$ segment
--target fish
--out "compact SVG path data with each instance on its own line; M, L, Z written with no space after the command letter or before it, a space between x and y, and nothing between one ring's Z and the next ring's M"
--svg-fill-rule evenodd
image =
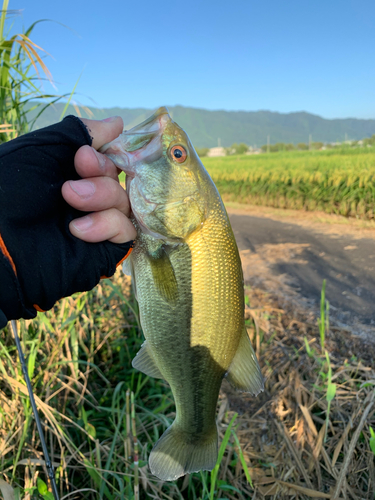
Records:
M150 472L163 481L172 481L186 474L214 468L218 454L218 434L216 422L216 409L221 384L224 377L238 390L256 395L263 390L263 377L245 326L244 315L244 286L242 269L238 249L226 210L216 187L197 154L186 132L173 121L166 107L161 107L150 117L102 147L101 151L126 173L126 187L132 211L132 219L137 231L134 248L124 264L124 270L132 276L132 282L139 305L141 326L146 340L132 362L133 367L151 377L163 379L169 383L175 401L176 411L175 420L153 447L149 459Z

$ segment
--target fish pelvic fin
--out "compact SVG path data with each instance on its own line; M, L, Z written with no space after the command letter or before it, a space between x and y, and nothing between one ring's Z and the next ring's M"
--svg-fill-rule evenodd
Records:
M256 395L264 390L264 380L254 351L245 326L244 325L237 351L228 370L227 377L228 380L234 388L242 392L248 392L254 395Z
M132 367L151 377L164 379L164 378L157 365L153 357L148 343L145 341L133 360L132 363Z
M149 465L152 474L164 481L172 481L188 473L197 472L201 470L212 470L216 464L218 453L218 435L216 424L213 422L212 432L202 438L190 434L184 431L174 422L164 433L152 450L149 459Z

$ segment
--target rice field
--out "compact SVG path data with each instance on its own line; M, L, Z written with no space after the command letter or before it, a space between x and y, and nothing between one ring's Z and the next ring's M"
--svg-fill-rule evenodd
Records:
M203 162L219 190L224 200L283 208L310 210L317 210L340 215L365 219L373 219L375 202L375 148L344 148L322 151L297 151L250 155L203 158Z

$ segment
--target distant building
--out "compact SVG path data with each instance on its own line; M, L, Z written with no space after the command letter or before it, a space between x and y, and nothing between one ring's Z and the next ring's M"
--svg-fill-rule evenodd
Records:
M254 147L250 146L248 150L245 154L248 155L261 154L262 152L263 151L259 148Z
M207 154L208 157L213 157L226 156L226 153L225 148L221 147L213 147L215 148L210 148Z

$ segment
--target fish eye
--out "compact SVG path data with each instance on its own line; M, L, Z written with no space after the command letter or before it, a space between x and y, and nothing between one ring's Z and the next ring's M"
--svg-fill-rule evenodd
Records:
M180 146L181 145L176 145L171 148L171 154L174 160L175 160L179 163L183 163L186 159L187 157L187 153L184 147Z

